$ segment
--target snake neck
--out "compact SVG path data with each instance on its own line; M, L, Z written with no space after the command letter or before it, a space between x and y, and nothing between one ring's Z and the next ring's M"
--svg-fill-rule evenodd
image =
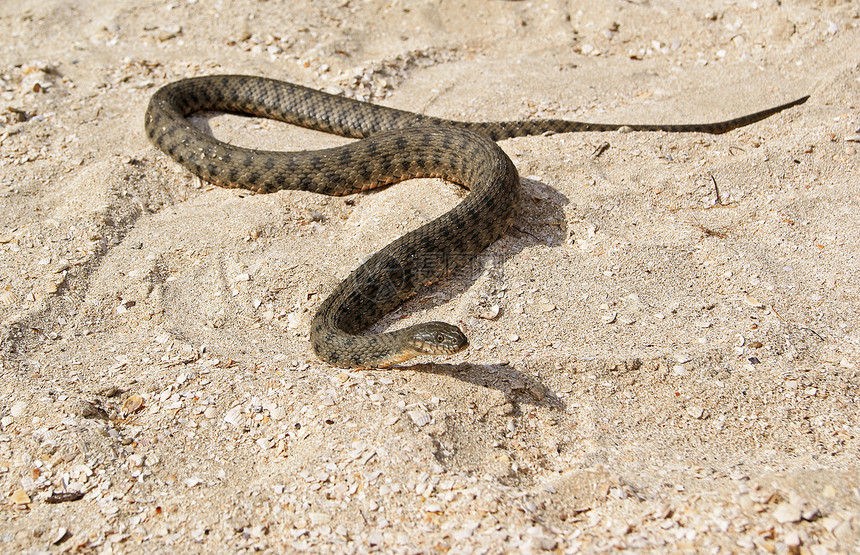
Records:
M384 368L403 362L421 354L410 345L408 329L372 335L355 335L345 332L338 328L332 318L333 314L319 311L312 324L311 344L318 357L335 366L357 368L357 369Z

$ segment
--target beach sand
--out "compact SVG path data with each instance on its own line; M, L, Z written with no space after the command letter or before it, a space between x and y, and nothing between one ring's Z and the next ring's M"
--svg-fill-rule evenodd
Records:
M167 1L21 0L0 8L0 551L133 553L263 551L439 553L584 552L624 549L700 553L759 551L820 554L860 550L860 495L858 417L860 354L860 155L860 3L845 0L627 1ZM204 184L147 142L142 116L155 89L180 78L220 73L258 74L437 117L476 121L552 117L612 123L691 123L723 120L809 95L807 103L728 134L586 133L517 138L499 143L519 168L524 193L519 218L481 260L388 315L375 331L435 319L459 324L470 338L470 349L449 358L421 358L389 370L348 371L317 360L307 340L312 314L341 279L387 242L451 209L466 193L454 185L426 178L343 199L298 192L258 195ZM224 141L271 150L314 149L347 143L344 139L258 119L203 113L192 120Z

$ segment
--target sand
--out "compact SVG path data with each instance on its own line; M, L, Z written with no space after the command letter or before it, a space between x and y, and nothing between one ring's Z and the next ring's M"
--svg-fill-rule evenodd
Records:
M409 553L592 552L620 549L684 552L830 553L860 550L858 402L860 242L860 116L860 4L841 0L480 2L175 0L169 2L24 0L0 6L0 552L394 552ZM485 253L487 264L460 273L389 315L375 330L439 318L463 326L473 346L454 357L418 360L390 370L348 371L317 360L308 342L309 322L320 303L356 265L391 240L453 207L465 193L439 180L418 180L344 200L297 192L257 195L203 184L149 144L142 130L148 97L161 85L187 76L243 72L271 77L435 116L471 120L553 117L610 122L705 122L733 117L811 94L807 103L728 134L586 133L522 138L501 142L523 176L523 203L515 227ZM206 113L193 120L223 141L285 151L343 144L346 140L273 122Z

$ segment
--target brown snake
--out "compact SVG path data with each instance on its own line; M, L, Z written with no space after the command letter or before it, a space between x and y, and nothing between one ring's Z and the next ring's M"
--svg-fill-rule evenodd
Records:
M747 125L805 101L808 97L749 115L717 123L669 125L604 124L559 120L468 123L445 120L352 100L281 81L249 76L224 75L186 79L166 85L153 95L145 116L145 129L152 143L199 177L220 186L246 188L263 194L288 188L338 196L359 192L412 178L441 177L472 190L453 210L388 244L350 274L321 305L312 322L310 340L317 355L331 364L355 368L386 367L421 354L452 354L468 346L467 338L458 327L442 322L421 323L396 331L370 335L357 335L416 292L438 280L498 239L515 219L520 195L520 180L514 164L495 142L507 138L551 132L608 131L628 127L633 130L720 133ZM191 113L212 110L264 117L361 140L337 148L297 152L260 151L233 146L217 140L190 125L185 117Z

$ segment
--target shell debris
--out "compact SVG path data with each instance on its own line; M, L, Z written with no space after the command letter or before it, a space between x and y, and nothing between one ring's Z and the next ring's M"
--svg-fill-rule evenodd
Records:
M126 416L130 415L140 410L144 407L145 402L143 398L139 394L134 394L125 400L121 408L122 414Z
M432 416L425 411L421 410L413 410L406 412L415 425L422 427L432 422Z
M0 304L7 306L11 306L15 303L16 299L15 294L11 291L7 290L0 293Z

